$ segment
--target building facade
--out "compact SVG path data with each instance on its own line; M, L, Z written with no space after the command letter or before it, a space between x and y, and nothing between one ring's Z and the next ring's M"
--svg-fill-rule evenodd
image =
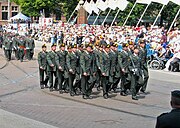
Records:
M12 17L16 15L17 15L20 10L19 6L15 3L14 2L10 2L9 6L10 5L8 9L8 5L8 0L0 0L0 24L6 24L8 20L8 10L9 10L10 13L9 16Z

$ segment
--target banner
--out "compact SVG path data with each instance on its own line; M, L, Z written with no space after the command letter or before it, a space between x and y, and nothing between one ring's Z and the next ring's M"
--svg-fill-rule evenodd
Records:
M91 0L90 5L91 5L92 11L93 11L97 14L99 14L99 10L96 4L95 4L93 0Z
M127 0L118 0L118 4L117 4L119 9L122 11L124 11L127 6L129 3Z
M92 10L93 11L90 3L86 1L83 6L83 7L86 11L87 12L90 14L92 14Z
M106 0L106 2L105 2L110 9L115 10L118 6L118 0Z
M96 5L100 10L104 11L108 8L107 4L103 1L102 0L98 0L96 3Z

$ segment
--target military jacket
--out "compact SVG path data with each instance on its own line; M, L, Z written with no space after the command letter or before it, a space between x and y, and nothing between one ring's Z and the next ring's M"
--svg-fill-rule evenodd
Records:
M147 68L147 50L144 48L139 48L139 56L141 61L141 65L146 68Z
M105 76L109 76L110 74L110 67L111 69L110 60L110 54L105 52L102 52L102 57L100 61L100 67L101 73L105 73Z
M78 56L73 52L69 52L66 57L66 65L67 63L68 70L72 69L75 75L76 71L76 70L78 62Z
M123 50L122 52L119 52L118 57L118 62L120 69L125 69L126 72L128 72L128 68L131 62L128 52L127 52Z
M5 50L12 50L12 39L8 38L6 38L3 43Z
M117 52L116 52L112 50L111 50L109 54L110 54L111 63L110 61L111 65L110 74L113 75L115 73L116 69L116 67L118 59Z
M57 69L56 64L56 52L52 51L50 51L49 53L48 51L47 58L47 70L50 71L56 71L56 67ZM49 66L53 64L54 66L53 67Z
M43 67L44 71L47 67L47 52L42 52L42 51L38 53L38 61L39 67Z
M93 61L93 53L89 53L86 51L85 51L81 54L80 61L80 65L82 69L82 73L85 73L85 71L88 75L93 74L94 71L93 70L94 66Z
M63 72L65 69L66 71L66 59L67 51L60 51L56 52L56 59L55 57L56 61L57 68L61 67Z
M33 39L29 38L26 38L26 49L34 49L35 48L35 44Z

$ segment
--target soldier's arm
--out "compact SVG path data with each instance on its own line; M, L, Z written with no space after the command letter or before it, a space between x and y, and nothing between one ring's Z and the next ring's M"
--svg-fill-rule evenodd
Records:
M55 56L55 58L56 66L59 67L60 65L59 60L60 62L59 58L60 59L57 53Z
M70 58L69 53L66 57L66 63L69 71L71 68L72 70L70 62Z
M38 53L38 62L40 68L42 66L41 59L41 53Z
M120 68L123 69L124 68L122 62L122 56L120 52L118 55L118 63Z

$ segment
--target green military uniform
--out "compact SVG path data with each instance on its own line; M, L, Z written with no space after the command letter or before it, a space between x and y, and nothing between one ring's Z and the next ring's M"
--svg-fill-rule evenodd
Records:
M90 97L92 90L94 84L93 77L95 71L94 70L94 64L95 66L93 59L93 53L91 53L85 50L81 55L80 60L80 64L82 71L81 85L83 96L84 99L88 98L92 98ZM85 72L86 74L86 75L84 74Z
M116 89L118 84L120 80L120 72L118 64L118 52L117 51L113 51L111 48L110 53L111 63L110 61L111 65L110 74L110 81L112 85L112 89L113 89L115 93L116 91Z
M110 59L111 61L110 56L110 54L105 51L104 52L103 50L102 55L100 62L100 68L102 75L101 77L103 90L103 96L106 100L108 97L108 92L110 88L109 77L110 79L110 70L111 66L110 61L111 63ZM111 46L107 45L106 48L107 46L107 48Z
M66 57L66 62L69 73L69 79L68 86L69 84L70 95L73 96L75 95L74 80L75 80L77 71L76 70L77 68L78 58L75 52L68 52L68 55ZM72 48L76 48L75 44L73 47L72 45Z
M129 66L131 62L129 56L128 51L122 50L123 51L119 52L118 57L118 62L121 72L121 95L125 96L126 94L127 96L126 92L128 88L131 88L129 87L128 87L130 83L130 77L129 70L128 66ZM125 44L123 44L123 47L127 47L127 45ZM125 71L122 71L123 70Z
M57 73L58 80L59 92L62 93L63 88L64 90L68 87L66 87L67 81L65 81L66 79L64 77L65 73L67 70L66 63L66 59L67 51L63 51L61 50L57 52L56 53L56 59ZM62 44L61 45L61 46L64 45L63 47L66 45ZM64 86L63 84L64 81Z
M141 62L143 72L144 78L144 84L142 86L141 91L144 92L146 91L148 81L149 77L148 69L147 62L147 49L145 48L141 48L140 46L139 51L139 55ZM144 42L139 42L142 43L146 43Z
M19 57L21 62L22 62L25 54L24 49L25 51L25 40L21 37L18 41L19 53Z
M8 61L12 60L11 59L12 47L12 40L10 36L6 37L8 38L5 38L3 42L5 55Z
M47 87L47 85L49 78L47 74L47 56L48 52L42 51L38 53L38 57L39 71L40 81L40 85L41 89L44 89L44 86ZM44 74L46 74L45 80L44 78ZM42 47L46 47L44 44Z
M137 96L136 96L139 90L139 87L143 80L142 79L142 78L141 64L140 64L141 62L139 56L135 54L134 53L131 57L130 55L131 63L129 66L130 73L131 77L131 87L132 99L134 100L138 100Z
M47 68L49 79L49 87L50 91L53 91L53 87L55 90L58 90L57 86L58 82L56 71L57 71L56 61L55 57L56 59L56 52L54 51L50 51L49 53L48 51L47 58ZM54 82L53 81L53 77L55 77L55 82ZM54 43L51 47L55 46ZM53 82L54 84L53 86Z
M20 58L19 59L19 54L18 49L19 51L18 44L18 39L19 38L15 37L13 39L13 48L16 59L19 60Z
M31 60L33 58L35 45L34 40L31 38L26 38L26 55L28 60Z

